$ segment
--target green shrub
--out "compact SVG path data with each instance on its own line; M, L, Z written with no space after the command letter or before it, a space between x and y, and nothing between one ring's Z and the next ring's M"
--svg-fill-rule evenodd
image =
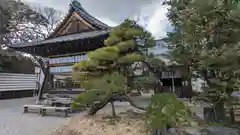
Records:
M152 97L151 102L148 108L147 107L146 119L146 123L148 128L154 129L170 127L178 127L183 125L187 125L191 124L191 114L189 109L184 103L177 99L175 95L171 93L163 93L161 94L157 94Z

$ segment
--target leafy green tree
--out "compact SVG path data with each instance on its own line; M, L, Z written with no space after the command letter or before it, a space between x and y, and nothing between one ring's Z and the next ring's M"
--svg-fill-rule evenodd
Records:
M184 0L180 1L176 0L172 0L165 3L170 6L168 16L174 28L172 32L168 33L168 37L166 40L169 44L169 48L172 59L186 66L189 70L191 76L197 75L204 79L207 83L208 87L204 92L204 95L202 99L213 104L215 109L217 109L216 114L218 120L224 120L224 103L231 98L231 93L239 87L239 76L238 72L239 68L239 40L238 36L240 33L240 26L238 24L240 20L239 16L240 14L240 9L237 4L233 1L212 0L204 1Z

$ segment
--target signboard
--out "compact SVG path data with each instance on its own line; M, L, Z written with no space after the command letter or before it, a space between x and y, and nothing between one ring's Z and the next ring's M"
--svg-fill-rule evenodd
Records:
M87 55L78 55L76 56L63 57L53 58L49 59L49 63L52 64L58 64L71 63L75 63L81 61L79 60L87 59Z

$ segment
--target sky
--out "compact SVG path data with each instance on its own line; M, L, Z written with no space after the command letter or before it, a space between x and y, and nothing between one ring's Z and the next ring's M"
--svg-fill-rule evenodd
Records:
M109 25L110 26L115 26L122 22L124 19L128 18L138 20L141 25L142 25L153 34L154 37L158 39L163 37L166 36L166 32L170 30L171 29L170 25L166 16L167 11L167 7L162 5L163 0L79 0L83 8L96 18ZM65 13L68 11L70 0L22 0L22 1L34 6L46 6L54 8Z

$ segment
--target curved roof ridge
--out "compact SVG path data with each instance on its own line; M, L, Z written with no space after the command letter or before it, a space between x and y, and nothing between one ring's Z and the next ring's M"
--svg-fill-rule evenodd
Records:
M81 14L78 14L85 19L88 20L89 18L89 21L94 21L95 25L96 25L101 28L104 29L109 29L110 27L104 23L94 17L90 14L83 8L78 0L71 0L69 12L71 12L75 11Z
M74 12L78 13L78 15L89 23L101 30L108 30L112 28L110 27L106 24L97 19L91 15L83 8L78 0L71 0L70 4L69 5L69 10L66 16L65 17L59 24L55 29L54 32L53 32L45 39L49 39L54 38L54 36L59 29L61 29L61 28L71 15Z

